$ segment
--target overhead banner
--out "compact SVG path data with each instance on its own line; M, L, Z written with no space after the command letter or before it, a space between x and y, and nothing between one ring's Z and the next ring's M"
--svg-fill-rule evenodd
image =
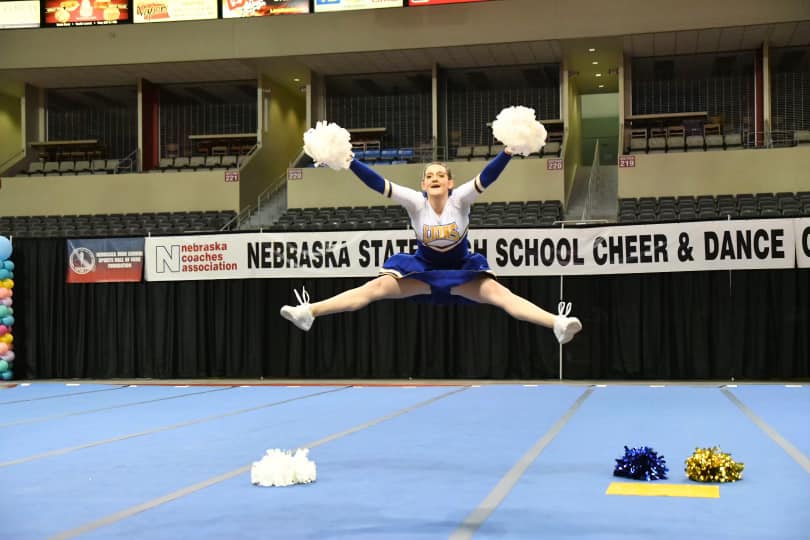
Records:
M403 7L402 0L315 0L314 5L314 12L327 12L385 8Z
M309 0L222 0L222 18L248 17L304 14L309 13Z
M218 0L133 0L134 18L134 23L144 23L167 22L210 19L218 19Z
M131 22L129 4L129 0L43 0L42 4L45 12L44 26L80 26L127 23Z
M0 1L0 29L25 28L40 27L40 0L12 0L10 1Z
M487 0L408 0L408 6L434 5L449 4L467 3L489 1Z
M132 282L141 282L143 271L144 238L110 238L106 239L67 239L67 283Z
M469 232L473 250L486 256L494 272L503 276L618 274L718 270L773 269L795 268L797 240L810 241L810 220L775 220L715 221L637 226L558 229L483 229ZM145 239L145 279L149 281L167 281L215 279L314 277L374 277L386 258L397 252L415 252L417 244L412 232L402 230L299 233L268 233L167 237L150 237ZM810 266L808 249L805 245L804 264Z

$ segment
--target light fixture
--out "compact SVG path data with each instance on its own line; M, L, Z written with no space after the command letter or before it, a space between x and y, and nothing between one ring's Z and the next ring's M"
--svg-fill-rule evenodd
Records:
M599 63L598 61L594 61L593 60L592 65L598 65Z
M599 83L598 88L604 88L604 84L600 84Z
M596 77L600 77L603 75L600 73L596 73L595 75Z
M594 48L589 48L588 51L590 52L594 52L597 50Z
M301 79L299 77L295 77L294 76L293 81L297 83L297 82L301 82Z

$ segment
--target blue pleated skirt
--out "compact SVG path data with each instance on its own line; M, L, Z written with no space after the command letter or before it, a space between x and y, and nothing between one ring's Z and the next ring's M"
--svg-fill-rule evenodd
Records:
M397 278L413 278L428 284L431 289L431 294L411 297L413 301L437 304L469 304L473 302L463 297L451 294L451 290L455 287L484 276L495 278L486 258L482 254L465 252L461 257L453 257L453 261L443 260L440 266L430 261L417 252L416 254L397 253L385 261L379 275L391 275Z

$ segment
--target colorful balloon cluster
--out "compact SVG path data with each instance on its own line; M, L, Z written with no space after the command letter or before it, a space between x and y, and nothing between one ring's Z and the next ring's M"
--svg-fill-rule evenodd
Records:
M9 258L13 252L11 241L7 238L0 235L0 379L5 380L11 380L13 376L13 370L15 355L13 349L14 338L12 328L15 322L13 305L14 269L14 264Z

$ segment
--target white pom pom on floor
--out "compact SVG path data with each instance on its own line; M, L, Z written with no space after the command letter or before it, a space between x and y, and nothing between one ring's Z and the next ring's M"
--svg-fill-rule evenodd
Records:
M314 161L317 166L322 164L336 170L348 169L353 157L349 131L334 123L329 123L325 121L318 121L315 128L308 129L304 135L304 150Z
M525 156L538 152L545 144L547 135L546 129L536 118L534 109L521 106L513 106L503 109L492 123L493 136L500 141L514 154L521 154Z
M261 460L252 464L251 471L251 484L263 487L283 487L298 484L310 483L316 481L316 464L307 458L309 449L298 449L294 452L286 450L269 449Z

